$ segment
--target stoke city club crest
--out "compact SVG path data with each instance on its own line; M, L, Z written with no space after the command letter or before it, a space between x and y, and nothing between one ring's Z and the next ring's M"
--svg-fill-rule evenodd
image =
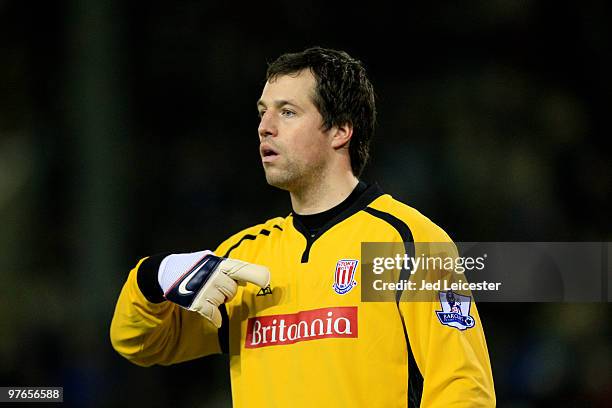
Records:
M332 286L334 290L337 294L343 295L351 291L352 288L357 285L357 283L354 278L359 260L344 259L338 261L336 265L334 276L334 283Z

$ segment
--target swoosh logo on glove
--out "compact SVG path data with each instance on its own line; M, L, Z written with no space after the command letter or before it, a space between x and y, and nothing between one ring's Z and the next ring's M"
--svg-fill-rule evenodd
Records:
M187 276L180 284L178 288L178 293L182 295L188 295L193 293L193 291L187 290L186 286L188 285L191 280L202 268L208 261L211 258L208 258L196 269Z

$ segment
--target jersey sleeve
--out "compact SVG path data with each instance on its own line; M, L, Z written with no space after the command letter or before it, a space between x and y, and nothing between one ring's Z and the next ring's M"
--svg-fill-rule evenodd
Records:
M495 395L492 374L484 332L477 308L470 292L456 291L452 295L462 303L460 313L464 319L462 323L451 325L441 323L444 316L439 317L438 313L444 312L442 304L446 299L446 292L442 290L431 294L430 301L402 301L398 303L409 341L409 346L423 379L421 403L421 407L495 407ZM430 242L447 242L444 246L446 254L436 253L435 256L449 256L456 259L457 255L456 247L445 233L433 224L433 229L440 231L434 234L423 237ZM456 274L438 270L435 276L441 277L448 282L454 282ZM409 372L409 376L418 374Z
M118 298L110 329L110 336L112 345L117 352L130 361L141 366L150 366L155 364L168 365L185 361L220 352L217 330L213 325L197 313L183 309L171 302L151 303L142 293L137 282L137 272L147 258L144 258L131 270Z
M221 333L206 319L196 312L186 310L171 302L164 300L160 291L159 295L159 303L144 295L139 283L138 276L147 278L139 280L142 285L144 281L147 294L153 285L159 291L156 272L162 259L152 262L155 266L145 271L141 270L147 267L147 261L155 257L141 259L135 268L131 270L119 296L110 327L110 339L115 350L129 361L141 366L168 365L222 352L221 343L225 341L227 327L222 327ZM255 246L241 245L241 241L252 239L268 228L266 224L260 224L241 231L226 240L216 248L215 255L225 257L231 257L249 262L254 258L256 251ZM230 315L234 304L240 304L242 287L238 287L238 292L232 301L222 305L222 312ZM269 220L270 227L282 218Z

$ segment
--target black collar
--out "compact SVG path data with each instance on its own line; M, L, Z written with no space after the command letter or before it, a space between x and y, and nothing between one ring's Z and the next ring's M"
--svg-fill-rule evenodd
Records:
M309 235L316 232L341 213L352 205L367 188L367 184L360 180L359 182L351 193L344 201L332 208L319 213L307 215L302 215L295 213L293 215L305 229L309 231Z
M373 201L380 196L384 194L377 183L368 186L366 183L360 181L351 194L341 203L335 207L318 214L308 215L306 216L292 213L293 224L297 231L301 233L306 239L307 245L302 257L302 263L308 262L308 255L313 242L332 227L340 222L365 208Z

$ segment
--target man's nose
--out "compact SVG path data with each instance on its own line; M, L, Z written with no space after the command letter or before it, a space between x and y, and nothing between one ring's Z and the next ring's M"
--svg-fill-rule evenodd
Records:
M261 117L258 129L258 132L260 139L271 136L275 136L277 133L277 127L275 122L273 118L273 115L266 111Z

